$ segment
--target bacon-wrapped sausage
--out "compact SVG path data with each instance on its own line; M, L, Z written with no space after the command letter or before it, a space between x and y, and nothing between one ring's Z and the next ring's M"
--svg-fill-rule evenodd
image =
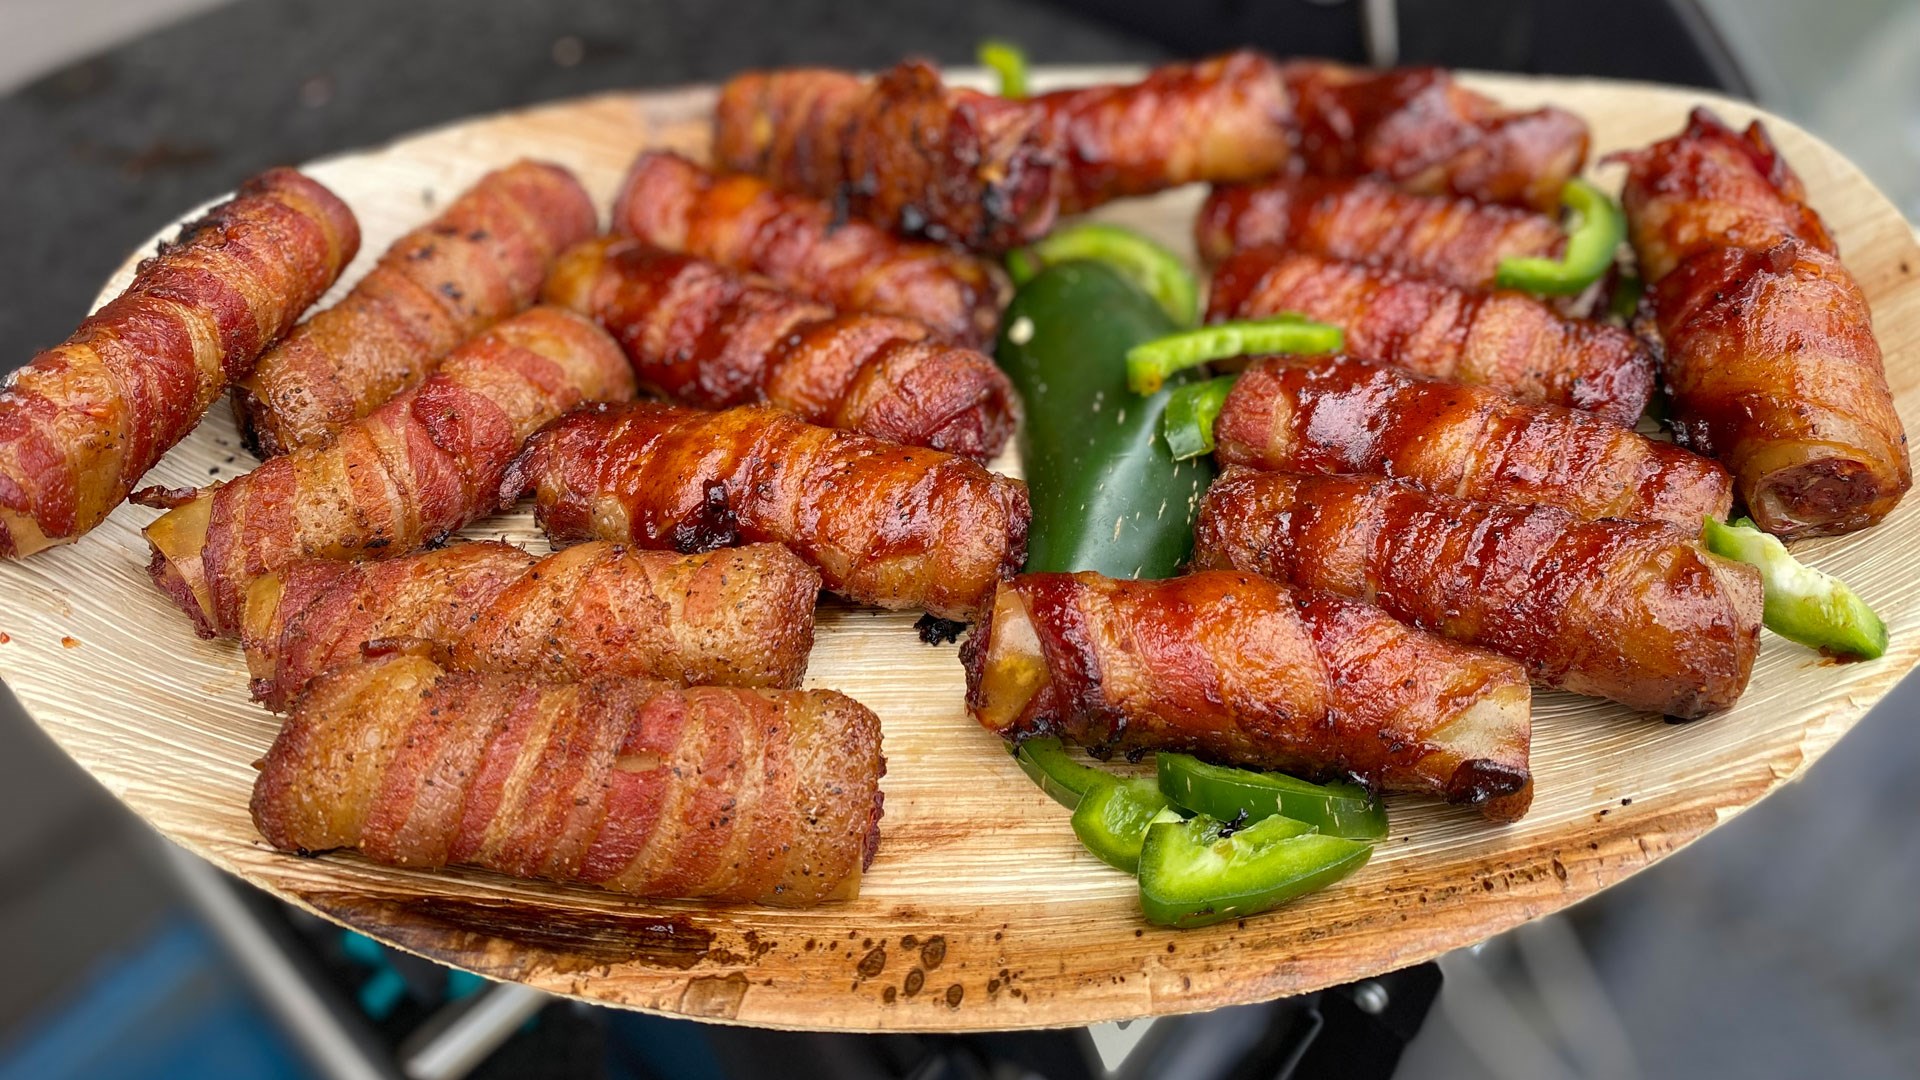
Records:
M1223 262L1213 278L1209 316L1213 320L1263 317L1289 311L1343 327L1346 352L1427 375L1492 386L1523 400L1580 408L1622 426L1632 426L1644 410L1655 380L1652 353L1628 332L1601 323L1565 317L1541 300L1514 290L1470 291L1384 269L1271 248L1242 250Z
M1703 110L1697 110L1682 134L1623 156L1629 167L1625 203L1643 274L1658 280L1650 299L1666 348L1663 372L1678 442L1721 460L1733 474L1740 498L1763 529L1789 538L1847 532L1884 518L1912 485L1911 464L1865 296L1835 254L1835 245L1818 216L1806 205L1804 188L1756 122L1740 137Z
M1025 102L944 86L935 67L910 59L869 81L839 70L803 69L751 72L736 76L723 87L715 112L714 157L724 169L762 176L781 188L846 203L851 213L903 233L977 249L1002 250L1038 239L1050 229L1059 212L1059 141L1044 110Z
M582 401L632 396L631 368L617 345L589 321L559 308L535 307L484 332L447 356L434 376L346 428L333 443L274 458L243 477L179 497L164 493L159 500L178 504L144 530L153 552L149 570L157 585L192 616L202 636L236 632L248 586L255 578L302 558L364 559L402 556L500 508L500 479L525 438L536 428Z
M85 535L125 499L141 476L196 425L230 382L248 373L262 351L293 327L300 314L326 291L358 250L359 228L349 208L322 185L290 169L273 169L252 179L144 262L126 291L84 321L67 342L43 352L8 378L0 397L0 557L20 557Z
M1385 365L1344 358L1276 358L1259 363L1240 376L1215 422L1216 454L1221 462L1283 472L1404 476L1435 492L1473 500L1559 507L1583 519L1617 518L1666 522L1696 533L1704 517L1724 518L1731 506L1731 478L1713 461L1568 408L1520 403L1494 390L1418 376Z
M1330 476L1312 477L1235 469L1216 482L1204 497L1196 530L1195 564L1263 574L1307 588L1368 600L1408 623L1520 660L1537 683L1612 699L1636 708L1689 718L1730 707L1745 688L1757 650L1762 598L1758 570L1702 551L1690 534L1659 523L1581 520L1558 508L1477 503L1429 493L1406 481Z
M1016 406L1011 382L989 358L973 350L932 340L924 325L894 316L843 314L791 293L756 285L712 263L650 247L633 239L602 239L581 244L562 257L545 287L546 300L594 317L622 343L643 387L706 409L766 401L816 424L853 430L903 445L924 446L983 460L998 452L1013 432Z
M1415 192L1458 195L1485 202L1519 205L1549 212L1559 206L1563 184L1582 170L1588 148L1588 129L1580 118L1556 107L1513 112L1487 97L1458 85L1448 71L1430 67L1411 67L1375 72L1318 59L1284 63L1282 71L1298 127L1297 153L1307 171L1332 176L1375 175Z
M857 895L860 874L878 846L883 762L880 725L871 711L837 692L675 686L655 680L613 677L554 683L526 674L449 673L421 656L394 656L337 670L318 680L302 698L267 755L250 803L255 826L274 847L307 855L351 847L375 862L418 868L473 865L517 877L583 883L642 898L697 898L801 906Z
M1194 181L1231 182L1252 180L1273 174L1289 163L1293 141L1291 108L1277 62L1259 52L1245 49L1195 62L1162 64L1137 83L1075 88L1044 94L1030 100L1047 112L1062 141L1061 212L1074 214L1122 197L1145 195Z
M1530 802L1530 695L1525 674L1515 663L1411 629L1372 607L1326 595L1310 594L1249 574L1215 571L1159 581L1116 580L1093 574L1023 574L999 585L988 619L963 646L970 710L984 726L1010 739L1049 734L1099 750L1179 750L1230 763L1354 777L1378 789L1429 793L1480 806L1488 817L1505 821L1521 817Z
M946 340L975 349L990 346L998 326L1000 308L1011 288L993 262L941 245L904 240L867 222L847 219L832 204L809 196L779 191L761 178L742 174L718 176L676 153L647 151L635 161L613 209L614 229L654 246L712 261L734 270L762 275L800 295L843 310L896 315L920 321Z
M1277 246L1342 261L1373 263L1466 289L1493 289L1500 261L1510 257L1560 257L1566 235L1555 220L1537 212L1454 197L1412 194L1376 179L1299 176L1277 178L1264 183L1216 186L1196 220L1196 246L1202 258L1215 263L1246 247Z
M588 195L571 173L557 165L523 161L485 176L431 222L400 238L338 304L313 316L262 358L252 375L235 386L236 411L244 437L265 457L327 442L345 426L421 380L450 351L475 333L531 305L555 255L595 232L596 212Z
M1757 120L1742 134L1734 131L1705 107L1694 109L1682 133L1642 149L1611 154L1606 161L1626 163L1629 172L1621 195L1642 278L1656 283L1691 255L1727 246L1762 251L1794 238L1833 256L1839 251L1821 218L1807 205L1805 187Z
M454 670L533 671L566 680L604 675L650 676L680 683L783 688L798 687L813 640L813 611L820 584L819 574L779 545L763 544L694 555L628 550L603 542L581 544L541 559L507 543L481 541L378 562L352 563L324 559L298 562L257 579L248 590L241 631L255 695L275 710L284 709L314 676L383 648L425 650Z
M1030 514L1025 486L966 459L811 425L770 407L745 407L714 413L645 402L577 410L536 435L510 471L504 494L535 493L540 524L555 541L598 538L690 553L740 543L781 542L821 571L826 589L860 602L893 609L921 607L941 618L971 620L987 601L995 582L1024 563Z

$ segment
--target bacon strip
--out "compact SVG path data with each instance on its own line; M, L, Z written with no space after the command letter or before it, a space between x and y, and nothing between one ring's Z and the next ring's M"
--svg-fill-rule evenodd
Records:
M634 391L629 366L616 344L587 320L557 308L537 307L496 325L451 353L431 378L343 430L332 444L276 457L241 478L202 490L149 525L144 532L152 549L151 576L194 620L202 636L236 632L247 589L254 579L301 558L378 559L408 554L501 507L500 479L528 434L581 401L631 397Z
M754 284L712 263L648 247L635 239L604 239L581 244L562 257L546 287L546 300L592 316L624 345L642 387L706 409L767 402L817 424L852 430L906 445L924 446L984 461L999 451L1013 432L1017 401L1009 379L988 357L969 349L932 340L925 325L888 315L835 314L833 310L794 294Z
M583 883L639 898L697 898L803 907L856 895L861 872L878 844L883 762L879 721L871 711L837 692L692 687L630 677L553 683L524 674L451 673L422 657L396 656L339 669L315 682L281 730L255 784L251 808L257 829L276 848L308 855L351 847L375 862L422 869L469 864L516 877Z
M540 524L557 542L595 537L645 548L694 552L743 543L781 542L820 571L827 589L859 602L892 609L923 608L941 618L970 620L988 600L995 582L1024 563L1030 510L1024 485L960 458L929 450L900 447L858 434L816 427L768 407L745 407L714 413L645 402L577 410L533 437L501 488L505 495L534 492Z
M995 263L941 245L903 240L864 221L848 220L827 201L780 191L760 178L741 174L718 176L678 154L648 150L635 161L612 211L615 230L658 247L715 262L732 270L763 275L796 294L843 310L900 316L916 320L955 344L976 349L990 346L997 330L1000 309L1012 290Z
M1310 477L1231 469L1205 495L1196 529L1195 564L1262 574L1306 588L1367 600L1413 625L1520 660L1537 683L1615 700L1634 708L1691 718L1732 706L1746 686L1757 649L1762 597L1757 569L1703 552L1688 534L1658 523L1583 521L1560 509L1479 503L1427 493L1409 482L1355 477Z
M67 342L41 353L8 378L0 397L0 557L20 557L85 535L125 499L141 476L196 425L231 381L245 376L261 353L328 289L359 248L359 228L349 208L322 185L290 169L273 169L252 179L144 262L126 291L84 321Z
M1584 165L1589 139L1585 122L1558 107L1512 112L1485 96L1459 86L1448 71L1431 67L1412 67L1376 72L1321 60L1298 60L1282 65L1282 76L1293 103L1299 138L1297 151L1306 171L1331 176L1375 175L1416 193L1459 195L1479 201L1553 211L1560 206L1562 188Z
M1338 358L1274 358L1255 365L1240 376L1215 422L1216 456L1223 463L1310 474L1360 474L1407 478L1434 492L1472 500L1558 507L1584 519L1615 518L1665 522L1694 533L1708 516L1723 520L1732 505L1732 478L1713 461L1572 409L1521 403L1489 388L1456 384L1415 375L1385 365Z
M1121 581L1094 574L1024 574L1000 584L990 617L963 646L970 710L985 727L1009 739L1050 734L1100 751L1179 750L1230 763L1357 778L1378 789L1429 793L1477 806L1492 820L1515 821L1530 804L1530 695L1525 674L1515 663L1412 630L1370 606L1295 590L1242 572L1209 572L1161 581Z
M1642 271L1659 282L1651 292L1652 307L1666 347L1663 372L1678 442L1721 460L1734 475L1737 493L1762 528L1787 538L1843 533L1871 525L1891 512L1913 483L1904 427L1895 409L1866 297L1838 259L1826 227L1806 203L1803 186L1756 122L1740 137L1705 110L1696 110L1682 134L1620 157L1629 167L1625 203Z
M341 302L313 316L264 357L252 375L235 386L235 406L243 434L263 457L326 443L345 426L421 380L460 342L531 305L553 258L565 248L594 234L597 216L589 196L570 172L557 165L523 161L485 176L431 222L400 238Z
M1621 426L1632 426L1644 410L1654 383L1654 362L1650 351L1628 332L1597 322L1568 318L1537 298L1513 290L1470 291L1376 267L1340 262L1272 247L1238 252L1220 265L1213 279L1209 316L1211 321L1263 317L1291 311L1344 328L1346 352L1427 375L1498 388L1523 401L1577 407Z
M383 649L425 650L454 670L531 671L564 680L607 675L656 677L678 683L797 688L813 642L814 606L820 587L819 574L779 545L757 545L690 556L626 550L608 543L581 544L541 559L507 543L481 541L373 563L303 560L255 580L248 590L241 630L256 698L281 711L314 676Z
M1371 263L1467 289L1493 289L1501 260L1511 257L1560 257L1566 235L1554 219L1536 212L1453 197L1412 194L1379 180L1363 178L1283 177L1261 183L1218 186L1211 192L1196 221L1196 246L1203 260L1215 263L1246 247L1278 246L1342 261Z

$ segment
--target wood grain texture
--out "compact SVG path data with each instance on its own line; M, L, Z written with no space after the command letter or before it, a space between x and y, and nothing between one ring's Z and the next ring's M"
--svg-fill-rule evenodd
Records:
M857 901L805 911L630 902L592 890L519 882L480 872L421 873L376 866L349 855L304 860L268 850L246 816L253 767L274 736L275 719L247 702L244 661L231 643L201 641L146 579L139 529L152 512L124 506L82 543L0 566L0 675L59 745L172 840L269 891L384 940L459 967L605 1003L753 1025L856 1030L952 1030L1053 1026L1198 1010L1314 989L1415 963L1564 907L1665 857L1803 771L1920 659L1920 501L1911 500L1877 529L1802 545L1813 563L1843 575L1885 615L1894 644L1882 661L1841 666L1769 635L1747 694L1734 711L1685 726L1553 692L1536 695L1533 760L1538 792L1531 815L1513 827L1488 826L1470 811L1407 797L1391 799L1393 832L1364 871L1331 890L1268 916L1185 933L1151 929L1138 917L1134 883L1080 850L1063 811L1027 781L998 743L965 715L955 647L926 647L910 632L913 616L825 606L807 685L842 689L882 716L889 764L884 841ZM336 294L362 274L378 252L485 172L520 156L545 157L575 168L604 211L625 167L643 144L705 154L708 90L603 96L473 121L311 167L359 213L367 242ZM1920 251L1902 217L1847 161L1791 124L1766 117L1871 300L1896 397L1909 428L1920 430ZM1477 77L1469 82L1517 106L1552 101L1588 117L1597 154L1669 134L1704 99L1743 125L1755 110L1698 93L1635 84ZM146 481L195 485L248 467L226 410L220 409ZM1186 252L1199 190L1109 207L1100 216L1138 226ZM524 511L467 530L545 550ZM1044 85L1125 75L1125 71L1050 71ZM132 259L102 294L125 284Z

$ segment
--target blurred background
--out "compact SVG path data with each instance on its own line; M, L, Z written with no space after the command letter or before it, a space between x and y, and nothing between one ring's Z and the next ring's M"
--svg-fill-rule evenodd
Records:
M163 843L64 758L0 691L0 1077L759 1077L1399 1076L1403 1077L1908 1076L1920 1075L1920 783L1920 688L1910 679L1800 781L1671 860L1570 911L1421 969L1304 999L1173 1021L1031 1035L961 1039L818 1037L707 1027L577 1006L456 976L300 916ZM988 35L1023 43L1036 62L1152 61L1253 43L1270 51L1554 74L1595 74L1693 84L1748 97L1813 129L1857 162L1911 218L1920 218L1920 5L1908 0L1631 0L1579 5L1532 0L984 0L945 5L847 0L0 0L0 372L65 336L121 255L174 216L262 167L344 150L466 115L600 90L717 80L745 67L803 63L873 68L912 52L957 65Z

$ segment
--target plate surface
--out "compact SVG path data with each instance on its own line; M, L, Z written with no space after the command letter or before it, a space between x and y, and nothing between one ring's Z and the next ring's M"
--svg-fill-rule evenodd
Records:
M1180 933L1153 929L1139 919L1133 882L1080 850L1063 811L1028 782L997 741L965 716L956 648L920 645L907 616L825 606L807 685L845 690L882 716L889 762L882 846L856 901L806 911L630 902L605 893L462 871L433 874L381 867L349 855L303 860L267 849L247 816L252 767L274 738L275 718L248 702L243 658L230 642L203 642L147 580L139 528L155 515L128 505L80 543L0 567L0 676L53 738L118 797L172 840L264 889L385 941L458 967L608 1004L755 1025L850 1030L952 1030L1055 1026L1198 1010L1301 992L1413 964L1569 905L1665 857L1803 771L1920 659L1920 499L1912 499L1879 528L1799 549L1852 583L1887 619L1893 649L1880 661L1842 666L1768 635L1746 696L1732 712L1683 726L1555 692L1536 694L1533 759L1538 794L1528 818L1507 828L1420 798L1392 799L1392 834L1363 871L1336 888L1259 919ZM360 215L364 250L328 303L393 240L489 169L527 155L573 167L605 209L631 157L647 144L705 154L710 89L601 96L468 121L310 167ZM1902 216L1851 164L1789 122L1765 116L1870 298L1899 408L1910 429L1920 429L1920 249ZM1588 118L1598 155L1671 134L1702 100L1740 124L1762 113L1697 91L1613 82L1475 77L1473 84L1517 105L1553 101ZM148 483L195 484L244 472L249 464L224 405L152 473ZM1188 190L1112 208L1101 216L1145 229L1185 252L1200 192ZM545 547L524 511L485 522L468 533ZM1053 69L1042 85L1126 76L1124 69ZM137 255L103 289L103 299L123 288ZM1616 187L1619 169L1594 170Z

